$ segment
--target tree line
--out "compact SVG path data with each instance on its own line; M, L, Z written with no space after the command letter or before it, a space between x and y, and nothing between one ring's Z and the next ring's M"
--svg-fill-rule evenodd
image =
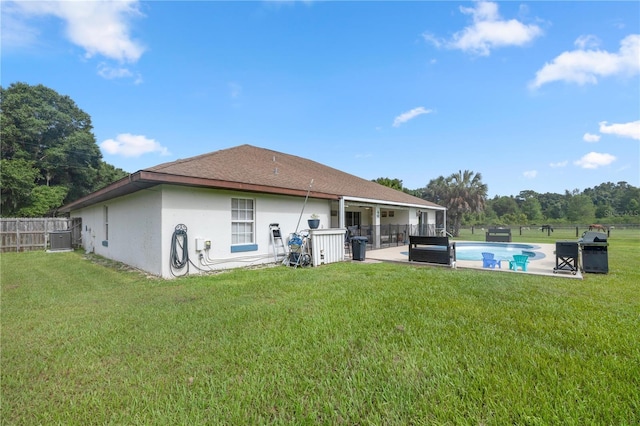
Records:
M640 223L640 188L630 185L626 182L622 181L617 183L607 182L582 191L576 190L570 191L566 190L564 194L552 193L537 193L533 191L522 191L516 196L497 196L488 201L484 217L468 218L472 220L484 219L498 223L513 224L525 224L529 223L538 224L542 222L557 223L584 223L596 220L605 223Z
M57 208L105 186L127 175L125 171L104 162L94 135L90 116L79 108L72 99L42 85L33 86L23 83L13 83L7 89L0 87L0 138L1 142L0 173L1 199L0 212L2 217L36 217L55 214Z
M481 174L467 170L454 173L446 177L442 176L431 180L425 187L413 190L404 188L400 179L379 178L374 181L446 207L448 230L456 237L462 226L481 225L532 225L574 223L590 223L595 221L603 223L640 223L640 189L623 181L615 183L608 182L580 191L576 189L572 191L565 190L564 194L556 193L540 193L530 190L521 191L518 195L487 197L488 186L483 183ZM436 216L436 221L443 224L444 218Z

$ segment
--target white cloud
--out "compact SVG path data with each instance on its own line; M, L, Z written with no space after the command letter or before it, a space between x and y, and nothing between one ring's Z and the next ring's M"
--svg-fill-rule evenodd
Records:
M601 43L598 37L591 35L584 35L578 37L574 43L578 48L578 49L583 50L587 48L597 48Z
M100 63L97 68L98 70L98 75L108 80L112 79L121 78L134 78L135 76L134 84L138 85L143 82L142 76L138 73L134 73L127 68L119 67L112 67L104 63Z
M460 12L473 16L473 24L454 34L450 41L441 40L428 33L423 34L423 38L437 47L444 46L488 57L492 49L509 46L523 46L542 34L542 29L535 25L527 25L515 19L505 20L501 18L498 12L498 3L482 1L477 3L475 8L460 7Z
M120 155L126 157L138 157L144 154L157 152L163 155L170 155L170 153L166 147L164 147L154 140L142 135L134 135L127 133L117 135L116 139L107 139L100 144L101 149L107 153L113 155Z
M230 93L230 96L232 99L236 99L240 97L242 93L242 86L239 84L234 82L230 82L228 85Z
M640 140L640 120L632 122L618 124L614 123L610 125L605 121L599 123L601 133L609 134L613 134L622 137L632 138L633 139Z
M599 135L589 133L585 133L583 136L583 139L584 141L592 143L597 142L600 140L601 136Z
M551 163L548 165L553 168L558 168L567 166L568 162L567 160L559 162Z
M536 171L538 170L531 170L523 172L523 175L525 178L532 179L536 177L538 172Z
M423 107L418 107L406 112L401 114L395 118L393 123L393 127L398 127L402 124L420 115L432 113L432 109L426 109Z
M141 43L132 39L130 35L131 30L130 21L132 17L142 16L137 0L120 0L116 1L59 1L39 2L25 1L13 2L9 15L12 21L18 21L23 28L27 26L27 19L36 16L54 16L65 22L66 26L65 32L68 40L84 49L87 58L98 55L121 62L136 62L144 52L144 48Z
M3 50L8 48L19 49L23 49L37 44L38 39L40 32L37 28L28 25L21 17L21 11L18 3L3 2L0 8L1 14L1 23L0 27Z
M580 38L575 42L580 49L562 53L550 63L546 63L543 68L536 72L535 80L530 83L530 88L536 89L547 83L558 81L572 82L580 85L597 83L599 77L606 77L618 75L626 75L630 76L640 73L640 34L634 34L626 37L620 42L620 50L616 53L612 53L602 50L586 50L582 47L591 44Z
M606 166L610 164L616 160L616 157L610 154L604 153L590 152L582 157L581 159L574 161L574 164L580 167L587 169L595 169L602 166Z
M128 77L132 77L133 75L131 71L126 68L119 67L115 68L111 67L104 63L98 64L98 74L106 79L110 79Z
M437 48L441 48L445 46L446 42L444 39L441 39L430 33L426 32L422 34L423 39L427 42L432 44Z

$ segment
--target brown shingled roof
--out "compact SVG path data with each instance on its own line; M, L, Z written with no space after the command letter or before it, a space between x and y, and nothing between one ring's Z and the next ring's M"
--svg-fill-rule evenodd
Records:
M250 145L243 145L160 165L145 170L154 172L224 181L238 182L269 187L308 191L312 179L312 192L332 195L336 197L347 196L410 204L435 205L424 200L379 184L357 177L308 159Z
M310 197L333 199L338 199L343 196L428 207L441 207L435 204L394 189L355 176L304 158L248 145L243 145L189 158L161 164L138 172L99 191L63 207L63 212L136 191L143 185L148 186L165 183L232 189L279 194L306 195L312 181Z

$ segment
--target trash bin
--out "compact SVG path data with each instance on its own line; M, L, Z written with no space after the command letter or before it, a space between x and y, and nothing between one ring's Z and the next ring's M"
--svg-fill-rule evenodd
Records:
M366 244L368 240L366 237L361 237L357 236L351 238L352 250L352 259L361 261L365 260L366 248Z

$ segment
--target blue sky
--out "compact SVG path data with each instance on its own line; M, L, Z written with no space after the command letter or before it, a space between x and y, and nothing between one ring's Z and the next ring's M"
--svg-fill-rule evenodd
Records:
M136 2L2 2L2 87L18 81L44 85L70 97L92 117L96 139L106 161L131 173L161 163L243 144L249 144L308 158L367 179L385 177L401 179L408 189L422 188L432 179L466 169L481 173L491 195L517 195L520 191L555 192L591 187L607 181L640 184L640 3L636 1L614 2L475 2L453 1L369 2L275 1L253 2Z

